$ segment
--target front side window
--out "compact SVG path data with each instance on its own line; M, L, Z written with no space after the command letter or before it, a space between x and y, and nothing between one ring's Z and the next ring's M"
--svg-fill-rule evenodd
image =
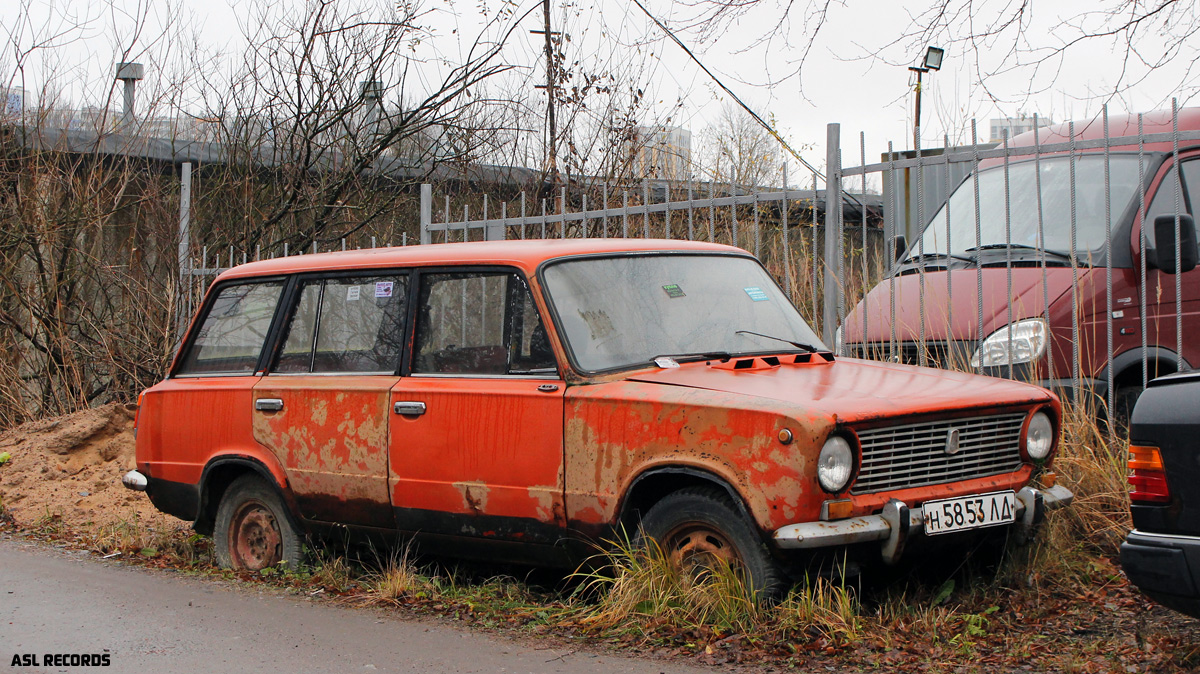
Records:
M821 349L821 342L758 261L746 257L723 255L672 255L661 254L568 260L550 265L544 271L544 281L577 366L590 372L645 366L660 356L695 357L795 351L799 348L780 341L789 340Z
M555 362L545 329L524 279L516 274L501 272L423 274L416 332L416 341L413 374L461 374L494 375L550 374L556 372Z
M393 373L398 367L403 341L403 325L407 296L407 277L403 275L382 275L378 276L308 280L301 284L299 301L288 326L273 373Z
M284 285L282 281L229 285L220 289L211 304L178 370L178 374L199 375L250 374L254 372L264 345Z

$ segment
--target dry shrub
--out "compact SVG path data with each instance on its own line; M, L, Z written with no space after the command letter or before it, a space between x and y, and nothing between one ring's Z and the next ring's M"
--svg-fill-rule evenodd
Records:
M680 627L704 625L737 631L747 631L760 623L762 615L758 599L736 570L722 560L714 560L711 567L701 571L682 567L672 561L654 540L637 543L626 540L610 542L611 550L602 553L590 562L602 569L598 571L577 571L575 576L584 580L579 593L599 596L595 604L585 606L581 623L600 629L609 629L629 623L644 624L648 621Z
M863 627L860 617L860 604L855 594L843 584L818 575L815 579L811 578L791 590L785 599L773 608L772 613L782 637L786 638L793 634L814 633L835 643L842 644L858 641Z
M433 595L435 588L433 582L419 572L410 555L410 546L393 551L377 572L368 576L369 593L375 599L391 603L399 604L406 599L423 595Z

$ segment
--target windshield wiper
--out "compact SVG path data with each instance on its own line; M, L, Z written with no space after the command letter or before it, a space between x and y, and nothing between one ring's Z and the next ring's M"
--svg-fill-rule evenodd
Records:
M745 334L757 336L786 343L810 353L816 353L820 350L815 347L807 344L782 338L746 330L737 330L734 334Z
M1069 262L1071 258L1070 254L1060 251L1040 248L1024 244L1016 243L1007 244L1001 243L987 244L980 246L967 249L965 252L974 252L998 250L1003 250L1007 248L1043 253L1047 256L1062 260Z
M920 254L911 256L901 261L900 264L925 261L927 259L952 259L966 262L970 262L974 261L971 257L954 254L935 252L927 252Z
M653 358L650 362L657 364L658 359L669 359L677 363L704 360L715 360L728 361L733 357L729 352L723 351L711 351L709 352L698 352L675 354L662 354Z

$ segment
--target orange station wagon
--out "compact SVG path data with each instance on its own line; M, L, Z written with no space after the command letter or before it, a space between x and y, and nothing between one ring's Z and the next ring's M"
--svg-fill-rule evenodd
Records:
M963 540L978 528L1003 527L1028 535L1047 509L1068 504L1073 496L1047 472L1059 437L1060 404L1053 394L1036 386L989 377L847 358L834 358L757 260L738 248L697 242L636 240L543 240L446 244L288 257L245 264L221 274L209 290L166 379L142 394L137 421L137 468L124 477L126 487L145 491L157 507L214 536L218 563L242 570L301 563L304 535L351 534L417 537L421 544L466 557L571 565L622 527L654 538L680 562L719 558L741 566L758 589L774 593L785 586L787 571L819 550L846 550L891 562L925 539Z

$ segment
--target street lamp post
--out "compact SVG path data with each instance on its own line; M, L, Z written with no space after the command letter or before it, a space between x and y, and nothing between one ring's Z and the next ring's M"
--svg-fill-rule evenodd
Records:
M927 72L940 70L944 54L944 49L935 47L928 47L922 66L909 67L909 70L917 74L917 80L915 92L914 137L914 148L919 145L919 139L921 111L922 75Z

